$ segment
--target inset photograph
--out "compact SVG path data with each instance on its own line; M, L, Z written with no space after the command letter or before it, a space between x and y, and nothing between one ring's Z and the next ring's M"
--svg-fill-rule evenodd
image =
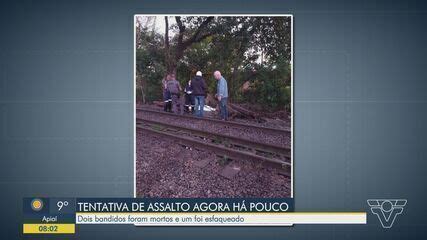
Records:
M276 198L293 197L293 15L212 15L134 15L135 42L135 197L162 198L234 198L239 197Z

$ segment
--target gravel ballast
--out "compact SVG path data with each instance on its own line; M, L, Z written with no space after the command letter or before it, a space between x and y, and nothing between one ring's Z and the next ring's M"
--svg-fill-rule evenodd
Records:
M136 166L136 191L138 197L191 198L212 197L290 197L291 191L291 179L278 173L276 168L265 168L252 161L234 160L226 164L224 160L216 155L212 152L187 148L176 143L169 139L141 131L137 129L136 136L137 159ZM221 176L220 173L227 166L231 166L241 169L232 179ZM207 165L203 167L198 166L198 161L207 161Z

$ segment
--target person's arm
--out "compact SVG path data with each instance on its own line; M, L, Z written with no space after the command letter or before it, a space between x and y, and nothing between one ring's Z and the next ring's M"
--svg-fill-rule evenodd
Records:
M224 80L224 89L223 94L228 96L228 84L226 80Z
M221 101L221 99L223 95L223 83L222 78L221 80L217 80L219 81L218 84L218 91L217 95L218 101Z
M217 91L215 96L217 99L220 95L219 96L220 90L220 85L219 84L221 83L217 82Z
M219 96L222 97L224 96L225 91L225 87L226 87L223 79L221 79L219 85L219 90L220 88L219 92Z

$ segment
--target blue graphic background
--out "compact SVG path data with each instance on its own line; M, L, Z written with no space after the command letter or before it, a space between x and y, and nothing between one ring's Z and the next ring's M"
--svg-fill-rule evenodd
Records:
M26 1L18 0L0 2L0 157L2 164L0 169L1 199L1 239L18 239L22 231L22 198L34 196L47 197L58 196L81 197L127 197L133 194L133 14L142 13L293 13L295 23L295 211L370 211L365 200L373 198L408 198L408 204L391 229L383 230L376 216L368 213L368 225L298 225L294 227L214 227L167 227L137 228L132 226L116 225L79 226L77 237L81 239L153 239L166 238L189 239L389 239L421 239L426 237L425 198L426 167L427 103L427 31L427 5L422 1L336 1L247 1L191 1L143 1Z

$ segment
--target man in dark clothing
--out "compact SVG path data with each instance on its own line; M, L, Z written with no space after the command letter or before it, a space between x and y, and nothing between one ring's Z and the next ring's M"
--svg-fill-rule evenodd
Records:
M178 110L178 105L179 103L180 110L180 114L183 114L183 105L181 100L180 102L180 94L182 90L182 89L179 82L175 79L175 75L174 74L170 74L169 76L169 80L167 83L167 88L169 91L171 95L172 103L172 111L177 114L179 113Z
M190 80L184 90L185 94L185 106L186 110L190 113L192 113L194 109L194 101L193 90L191 86L191 80Z
M197 71L196 75L191 82L191 86L193 90L193 94L195 103L195 115L199 117L203 117L204 109L204 105L206 93L206 84L203 78L202 77L202 73L201 71Z

